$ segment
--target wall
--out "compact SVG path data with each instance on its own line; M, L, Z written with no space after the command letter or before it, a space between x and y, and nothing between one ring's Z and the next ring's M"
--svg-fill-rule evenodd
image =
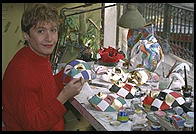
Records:
M112 47L116 48L116 34L117 20L113 18L117 18L117 10L116 6L113 7L109 7L105 9L104 24L104 47L112 46ZM113 5L115 3L105 3L105 6Z
M22 43L23 42L19 43L20 40L23 40L21 32L21 28L20 23L21 17L24 10L24 4L22 3L2 3L2 79L5 70L8 64L17 51L23 46ZM9 23L10 23L9 27L7 27Z

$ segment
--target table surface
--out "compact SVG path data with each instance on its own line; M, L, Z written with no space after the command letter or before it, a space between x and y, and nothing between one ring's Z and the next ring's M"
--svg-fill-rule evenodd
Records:
M98 111L90 105L87 98L96 94L99 92L101 92L110 93L110 92L107 88L91 86L90 87L88 83L85 83L79 95L75 96L70 102L81 114L81 115L85 117L92 126L98 131L131 131L133 123L129 120L128 122L124 123L122 123L118 126L113 126L108 123L112 120L116 120L117 118L117 112L104 112ZM159 67L158 67L156 71L159 75L161 72L161 64L163 64L166 69L166 70L170 71L169 70L174 63L176 59L169 55L168 55L163 58L165 58L164 63L161 63ZM191 71L189 72L188 79L188 85L191 85L193 88L194 90L194 68L195 67L191 66ZM98 79L96 79L92 81L98 83L100 83L106 85L111 85L111 83L105 82ZM130 104L129 100L127 98L126 102L129 104ZM167 74L167 72L164 73Z

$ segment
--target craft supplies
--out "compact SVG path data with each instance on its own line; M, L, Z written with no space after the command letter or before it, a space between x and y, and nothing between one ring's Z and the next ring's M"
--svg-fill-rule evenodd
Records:
M182 86L182 88L184 97L191 97L192 86L188 85L186 86L188 87Z
M90 82L89 85L100 87L108 88L110 86L102 84L98 83L94 83Z
M187 112L187 116L186 121L184 124L185 130L188 131L193 131L194 127L194 112Z
M179 106L175 107L173 109L176 113L176 114L181 116L182 115L184 114L183 108L182 108Z
M119 121L118 121L114 120L116 121L110 121L110 125L114 126L118 126L122 123Z
M146 118L152 122L159 122L157 118L156 119L156 115L155 117L153 112L149 113L148 113L146 117Z
M156 113L155 114L160 117L165 117L166 115L167 114L163 111L159 110L154 112Z
M127 122L129 119L128 112L124 110L119 110L118 114L117 115L117 120L123 123Z
M173 115L172 118L173 119L173 123L177 130L180 126L181 127L184 126L185 120L185 119L178 115Z
M169 78L170 75L174 69L177 63L177 59L169 71L167 76L165 77L168 78Z
M133 119L132 120L134 125L142 125L146 123L147 121L146 115L147 114L143 113L143 111L138 108L136 108L135 113L133 116Z
M188 123L194 123L194 112L187 112L187 116L186 121Z
M153 122L151 125L151 130L154 131L160 131L161 130L161 126L160 123L156 122Z
M184 131L194 131L194 124L189 124L185 122L184 125Z
M164 77L160 77L159 84L159 89L161 90L168 89L170 82L169 78Z
M186 70L186 66L184 66L184 70L185 80L185 89L187 89L187 79Z

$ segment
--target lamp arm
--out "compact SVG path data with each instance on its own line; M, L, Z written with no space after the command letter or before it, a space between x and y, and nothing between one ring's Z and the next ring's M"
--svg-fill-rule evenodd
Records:
M116 6L118 4L115 4L111 5L102 7L94 8L95 9L86 10L79 12L74 13L72 14L66 15L63 13L67 10L70 10L66 8L61 9L60 14L65 17L71 16L79 14L93 11L98 10L105 8Z

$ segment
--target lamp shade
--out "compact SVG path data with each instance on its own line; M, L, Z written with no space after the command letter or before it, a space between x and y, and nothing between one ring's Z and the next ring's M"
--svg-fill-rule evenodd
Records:
M128 3L128 5L126 13L122 15L118 22L118 25L124 28L135 29L144 28L144 26L146 23L143 17L138 10L135 4L131 3Z

